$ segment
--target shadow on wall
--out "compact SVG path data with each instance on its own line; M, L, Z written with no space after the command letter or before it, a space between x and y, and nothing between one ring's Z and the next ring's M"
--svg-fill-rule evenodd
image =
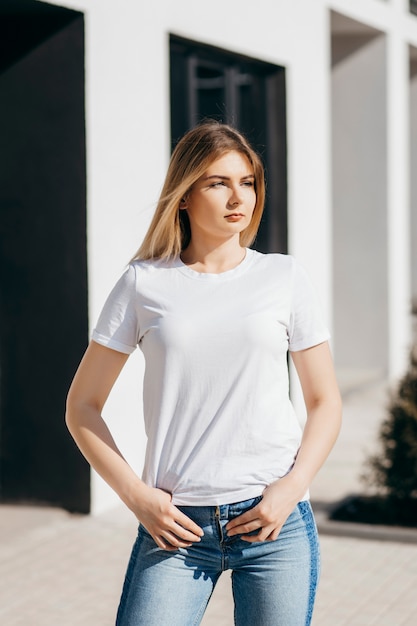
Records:
M387 240L387 164L386 45L385 36L378 31L332 11L331 16L332 44L332 132L333 246L334 334L336 367L342 388L348 389L386 377L388 370L388 295L387 272L388 259Z
M0 4L0 134L2 138L0 154L0 409L0 502L47 504L64 507L72 511L88 512L90 504L89 470L68 434L64 422L65 397L72 376L87 342L86 193L84 108L84 23L82 14L39 2L15 0Z

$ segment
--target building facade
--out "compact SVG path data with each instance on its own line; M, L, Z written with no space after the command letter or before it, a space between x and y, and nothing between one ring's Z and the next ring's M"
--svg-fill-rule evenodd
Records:
M332 335L332 345L342 390L378 379L396 380L405 369L411 338L411 301L417 294L417 6L407 0L264 0L254 3L212 1L207 7L188 0L161 0L157 6L132 0L63 0L45 3L32 0L0 1L0 29L3 33L0 60L1 123L2 279L0 366L0 500L48 502L73 510L98 511L116 502L113 494L80 458L63 427L65 392L109 290L139 245L152 216L173 144L180 134L203 116L214 116L240 126L262 153L268 174L268 200L265 218L256 246L261 250L293 253L307 268L318 290ZM117 442L130 463L140 472L145 444L141 415L142 358L138 350L129 360L104 410ZM300 396L294 383L296 405Z

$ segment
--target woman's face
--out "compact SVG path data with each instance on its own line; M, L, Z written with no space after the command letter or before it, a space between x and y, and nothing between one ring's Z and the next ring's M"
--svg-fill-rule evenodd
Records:
M181 207L186 209L189 217L192 238L197 236L209 238L225 239L236 236L248 226L251 221L256 202L255 183L253 168L245 155L236 151L229 151L211 164L203 176L195 182Z

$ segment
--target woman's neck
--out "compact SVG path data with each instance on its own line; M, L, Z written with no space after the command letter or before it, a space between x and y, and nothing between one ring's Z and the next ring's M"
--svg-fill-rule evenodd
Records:
M247 251L240 244L237 239L233 238L225 242L214 244L205 243L197 245L192 240L189 245L181 254L181 260L188 266L196 271L203 273L221 273L232 269L241 263L245 257Z

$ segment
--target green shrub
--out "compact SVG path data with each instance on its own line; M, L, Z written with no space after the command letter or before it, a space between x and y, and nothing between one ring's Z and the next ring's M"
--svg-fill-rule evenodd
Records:
M417 344L411 350L408 370L399 383L396 393L392 397L388 409L388 416L382 424L379 435L380 452L369 458L366 465L365 482L376 489L380 494L392 499L401 500L417 498ZM415 306L412 313L416 313Z

